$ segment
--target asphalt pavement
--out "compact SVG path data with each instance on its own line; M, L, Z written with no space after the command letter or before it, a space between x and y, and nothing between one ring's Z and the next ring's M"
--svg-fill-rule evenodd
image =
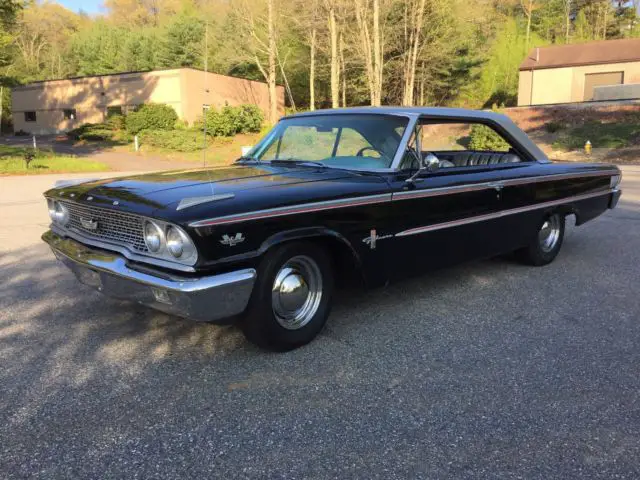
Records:
M38 239L48 222L40 192L57 177L0 177L0 478L366 478L579 478L640 478L640 167L624 167L622 200L618 208L580 227L569 226L562 251L554 263L542 268L525 267L503 258L465 264L368 292L342 292L324 332L309 346L284 354L266 353L247 343L236 328L198 324L104 297L77 282Z

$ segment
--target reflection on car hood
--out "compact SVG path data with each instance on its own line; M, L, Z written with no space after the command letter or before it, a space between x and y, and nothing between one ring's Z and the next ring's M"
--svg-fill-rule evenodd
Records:
M229 167L194 169L152 173L112 179L98 180L64 188L65 196L79 201L86 200L89 196L96 206L109 205L116 201L123 210L145 210L147 214L158 208L165 208L185 198L236 193L247 190L310 182L333 180L354 175L346 171L335 169L263 165L234 165Z

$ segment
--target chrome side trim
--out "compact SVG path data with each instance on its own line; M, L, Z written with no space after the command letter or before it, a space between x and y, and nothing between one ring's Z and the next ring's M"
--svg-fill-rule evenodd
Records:
M411 190L392 193L392 200L395 201L410 199L424 198L444 195L447 194L453 194L491 189L495 188L495 182L483 182L481 183L460 185L456 186L443 187L419 190Z
M271 218L289 215L357 206L388 202L392 200L392 193L386 193L361 197L356 197L294 205L295 206L288 206L230 215L197 221L190 223L189 226L195 228L234 223L265 218Z
M618 174L616 170L611 170L607 171L586 172L580 173L558 174L553 175L523 178L519 178L503 180L504 185L507 186L519 185L531 183L537 183L547 181L552 181L586 177L605 176L610 176Z
M396 237L400 237L414 235L442 229L460 226L503 217L516 214L563 204L574 201L578 201L610 194L614 191L611 189L607 189L609 190L568 197L562 199L545 202L483 215L471 217L409 229L395 234Z
M123 246L104 242L87 237L73 231L62 229L52 223L49 228L57 235L70 238L83 244L119 253L126 258L130 260L153 265L173 270L184 272L196 272L193 267L183 264L176 263L144 255L133 254L129 249Z
M392 196L392 201L409 199L426 198L448 194L452 194L479 191L487 189L503 189L504 187L528 184L577 178L600 176L604 177L618 174L616 170L606 171L564 174L548 175L533 177L510 179L472 184L466 184L454 186L420 190L394 192Z

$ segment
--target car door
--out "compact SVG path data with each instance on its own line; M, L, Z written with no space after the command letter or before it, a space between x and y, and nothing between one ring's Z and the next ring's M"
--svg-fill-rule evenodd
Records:
M393 194L390 209L390 229L395 234L387 268L391 277L413 271L422 271L476 258L486 257L500 252L503 247L498 226L499 220L495 216L501 209L500 172L488 167L469 171L441 171L422 174L412 182L407 182L409 175L400 173L390 179Z
M510 146L493 138L491 144L482 151L482 144L469 144L475 131L478 137L486 138L487 132L478 128L475 123L460 121L442 121L419 124L413 149L424 155L432 153L441 158L440 167L432 172L424 170L415 175L415 169L401 170L390 178L392 190L391 215L390 223L393 227L394 237L393 254L389 256L388 274L439 267L458 262L495 255L507 251L511 247L510 236L504 230L504 222L500 215L503 208L502 193L504 172L510 165L502 163L510 153Z

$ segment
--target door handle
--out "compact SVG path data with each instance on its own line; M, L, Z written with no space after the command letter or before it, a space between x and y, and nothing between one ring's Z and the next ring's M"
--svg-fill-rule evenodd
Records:
M495 189L498 193L499 192L504 188L504 182L499 181L497 182L491 182L486 185L490 188L491 188Z

